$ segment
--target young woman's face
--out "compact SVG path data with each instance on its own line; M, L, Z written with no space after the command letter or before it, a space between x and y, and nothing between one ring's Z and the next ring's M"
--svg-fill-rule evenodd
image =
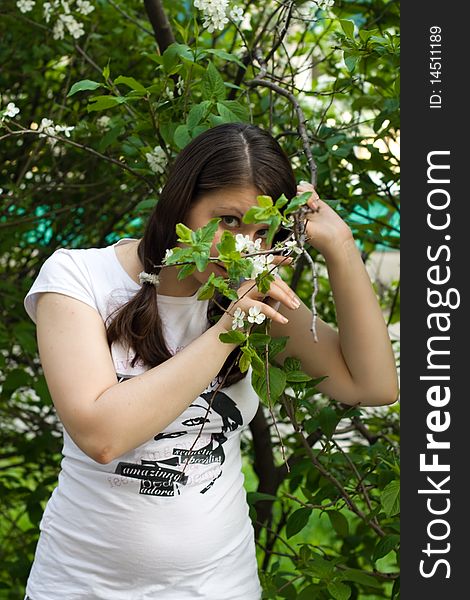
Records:
M266 241L269 225L260 223L246 224L241 221L245 213L253 206L258 206L256 198L261 193L252 187L246 188L228 188L207 193L194 204L186 217L185 224L194 231L206 225L210 219L221 218L211 249L211 256L217 256L218 252L216 246L219 242L224 231L229 231L234 235L241 234L248 237L253 241L258 238L262 239L261 249L267 249ZM223 268L211 263L204 272L194 271L192 277L201 284L207 280L211 272L219 276L226 277L226 273Z

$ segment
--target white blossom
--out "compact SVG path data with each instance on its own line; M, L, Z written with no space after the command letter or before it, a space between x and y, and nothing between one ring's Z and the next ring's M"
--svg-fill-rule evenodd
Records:
M179 95L182 95L184 90L184 82L183 78L179 77L177 82L176 84L176 88L178 91Z
M109 126L111 119L110 117L106 115L102 115L96 120L96 124L99 130L103 132L108 131L110 126Z
M65 33L64 23L61 18L59 18L54 25L53 30L53 36L56 40L65 38L64 37L64 31Z
M171 90L168 85L165 89L165 94L169 97L167 98L172 99L174 98L174 94L172 90Z
M268 255L260 255L253 257L247 257L247 260L251 261L253 265L251 276L251 278L255 279L261 273L266 270L273 261L274 257L271 253ZM270 270L271 274L277 271L275 267L272 271Z
M156 146L151 152L145 154L148 163L150 168L155 174L164 173L167 159L164 151L160 146Z
M54 137L49 136L55 136L62 133L68 138L70 137L70 133L74 128L74 126L59 125L55 125L51 119L47 118L42 118L41 122L37 129L38 134L39 132L39 137L48 137L48 142L51 147L54 147L57 141Z
M54 129L56 133L64 133L65 137L70 138L70 133L74 128L74 126L69 126L55 125Z
M233 317L232 326L232 330L234 330L238 328L243 328L244 326L244 322L245 312L243 311L239 308L237 308L234 313Z
M302 254L303 252L301 248L299 246L296 240L292 240L284 242L284 244L287 248L292 250L297 254Z
M56 140L54 139L49 138L48 141L52 148L52 152L53 156L58 157L64 156L65 154L65 149L61 146L56 144Z
M249 236L244 236L241 234L237 234L235 237L235 247L238 252L244 252L247 247L251 242Z
M51 0L42 3L42 11L44 19L47 23L53 21L52 31L54 39L64 39L67 32L75 39L82 37L85 32L83 23L75 17L78 15L86 16L96 9L89 0ZM24 13L32 10L36 3L32 0L17 0L17 6L20 11Z
M163 259L163 263L166 263L169 258L173 255L174 251L171 249L166 249L164 258Z
M227 14L229 6L229 0L194 0L194 6L203 12L204 19L203 26L207 28L211 34L215 29L219 30L223 30L224 27L229 21Z
M243 8L238 6L234 6L230 12L230 17L233 21L237 22L242 20L244 15L243 10Z
M43 5L43 15L45 19L46 23L49 23L52 13L53 9L54 8L50 2L45 2Z
M41 122L37 130L39 133L39 137L45 137L48 135L54 135L55 133L54 124L52 120L47 118L42 118Z
M330 8L334 5L334 0L316 0L317 5L319 9L326 10Z
M261 247L262 239L258 237L253 243L248 235L244 236L241 234L237 234L235 237L235 247L238 252L255 253L260 251Z
M13 118L20 112L20 110L13 102L9 102L3 112L4 117L8 117Z
M23 13L25 13L29 12L33 9L35 5L35 1L31 0L18 0L16 4L18 9Z
M85 33L84 28L82 23L77 21L71 14L64 14L59 16L59 21L62 21L74 39L78 39Z
M77 0L77 11L82 14L86 15L90 13L94 10L95 7L87 0Z
M264 313L262 313L260 308L256 306L252 306L251 308L250 306L248 320L251 323L261 324L265 319L266 317Z

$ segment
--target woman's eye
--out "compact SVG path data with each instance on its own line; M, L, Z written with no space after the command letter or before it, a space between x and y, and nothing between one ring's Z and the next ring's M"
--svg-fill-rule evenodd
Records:
M229 226L230 227L237 226L238 222L239 224L239 220L237 217L233 216L225 215L227 216L222 216L223 221L224 219L225 224ZM228 222L226 221L232 221L232 223Z
M225 225L226 225L231 228L237 227L240 226L240 220L238 217L227 215L225 215L221 217ZM267 238L268 233L269 229L265 228L267 229L262 229L257 232L256 237L262 238L263 239Z

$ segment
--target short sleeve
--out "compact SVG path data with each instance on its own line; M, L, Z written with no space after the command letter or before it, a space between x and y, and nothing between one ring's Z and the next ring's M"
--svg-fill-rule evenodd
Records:
M36 323L36 307L39 294L43 292L57 292L77 299L93 307L98 311L98 307L94 294L90 275L83 261L82 254L84 250L76 249L61 249L55 251L50 257L46 259L31 287L24 298L24 307L30 318Z

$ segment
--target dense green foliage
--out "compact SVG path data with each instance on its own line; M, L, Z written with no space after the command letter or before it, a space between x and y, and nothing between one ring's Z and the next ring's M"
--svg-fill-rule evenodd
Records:
M267 3L248 1L243 5L243 20L211 33L203 25L203 14L188 1L163 2L174 38L166 36L150 10L161 2L97 0L89 14L73 13L85 32L77 39L68 31L58 40L58 7L47 22L43 2L36 2L29 12L22 13L14 0L4 0L0 9L1 94L0 249L2 282L0 336L0 367L2 374L0 476L1 517L0 598L20 599L34 552L42 510L56 482L61 450L60 430L38 359L34 328L21 303L43 260L59 247L99 247L123 237L140 237L146 214L157 200L169 162L190 139L214 124L237 120L249 121L270 130L288 153L299 180L317 180L320 197L332 201L351 227L366 261L376 248L398 249L399 35L398 3L385 0L338 0L331 8L322 9L314 2L298 0ZM262 406L252 427L253 438L243 439L243 452L255 471L249 471L251 513L257 534L259 567L265 598L363 600L399 597L399 429L398 405L373 409L353 409L321 396L311 384L291 378L291 391ZM319 273L316 305L322 318L335 326L335 313L322 256L310 249ZM282 273L308 305L313 288L311 270L301 263L295 271L287 269ZM399 320L398 280L389 287L376 288L389 325ZM262 439L263 425L269 427L270 438ZM12 103L21 110L14 116L8 104ZM272 451L259 453L259 444Z

